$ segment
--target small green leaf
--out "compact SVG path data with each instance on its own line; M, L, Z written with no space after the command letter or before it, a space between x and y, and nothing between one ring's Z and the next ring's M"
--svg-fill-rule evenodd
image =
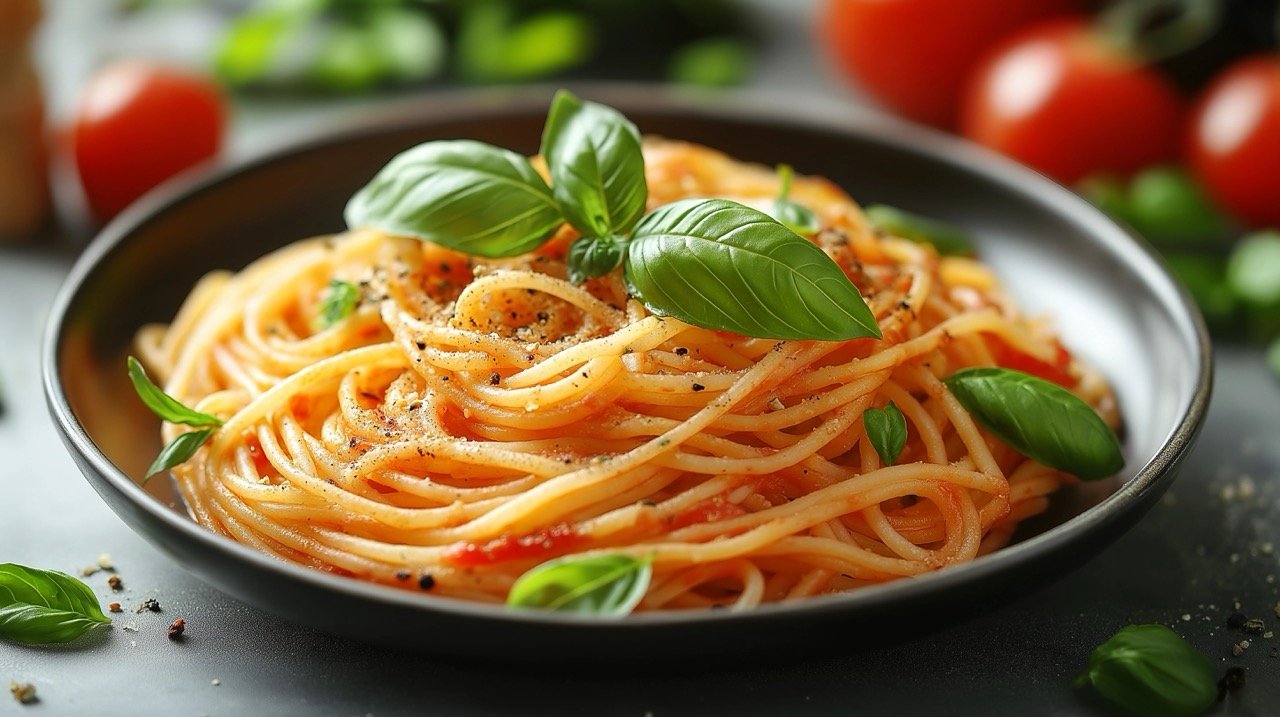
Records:
M1257 307L1270 307L1280 305L1280 232L1268 231L1255 233L1243 239L1229 257L1227 268L1227 281L1234 294L1249 305Z
M88 586L70 575L55 571L30 568L10 563L0 564L0 637L25 644L45 644L69 642L98 625L110 623L110 619L103 615L97 599Z
M650 561L619 554L586 557L567 556L541 564L522 575L511 588L507 601L508 606L614 617L629 615L643 598L648 588L652 572Z
M594 51L595 37L591 23L579 13L562 10L548 10L519 21L515 21L511 3L497 0L472 0L460 5L463 11L456 39L456 65L459 73L464 79L476 82L506 82L530 80L570 69L587 61Z
M568 278L573 284L579 284L589 279L604 276L620 266L625 255L625 238L618 236L595 237L591 236L584 236L575 240L570 246L567 254Z
M751 49L739 39L728 37L713 37L692 42L678 49L672 58L669 68L669 78L676 83L706 87L729 87L743 84L751 73L753 61Z
M875 228L888 234L919 243L932 244L941 255L971 255L975 254L972 240L968 233L961 229L949 224L884 205L873 205L865 208L863 212Z
M647 192L640 136L636 127L617 111L606 106L581 100L565 90L559 90L554 98L542 136L541 153L549 166L554 195L568 222L584 235L603 236L631 232L646 208Z
M1084 480L1095 480L1114 474L1124 466L1124 460L1118 438L1090 406L1074 394L1058 385L1022 372L1001 368L970 368L957 372L945 380L947 386L964 407L983 425L1019 452L1047 466L1068 472Z
M908 436L907 425L904 416L891 400L884 408L870 408L864 411L863 418L864 431L883 463L887 466L895 465L903 450Z
M656 314L672 316L701 327L731 331L760 338L838 340L881 336L877 322L857 289L837 264L822 250L757 210L724 199L689 199L661 206L641 221L627 247L626 277L633 294Z
M181 434L164 448L147 470L143 478L144 483L156 474L163 472L190 459L200 447L204 445L213 434L213 429L202 429Z
M382 74L399 82L417 82L439 74L445 63L446 40L443 31L430 16L421 11L408 8L383 7L373 9L367 21L366 31L376 50L382 65Z
M136 392L146 406L162 419L170 423L190 425L194 427L221 426L223 421L215 416L191 409L163 391L150 380L137 358L130 356L127 360L128 373Z
M773 210L769 213L781 223L794 232L803 236L816 234L821 227L816 214L809 208L788 198L792 184L794 172L790 165L782 164L777 167L780 184L779 193L773 204Z
M455 140L427 142L398 155L346 204L345 218L349 227L372 227L395 235L415 237L474 255L489 257L515 256L538 248L563 222L562 216L549 188L524 156L477 141Z
M319 312L320 324L322 328L327 328L339 322L351 314L359 303L360 293L358 286L345 280L333 279L329 284L321 304Z
M217 47L213 67L221 79L232 86L242 86L261 81L269 75L289 40L299 34L317 18L323 8L323 0L279 0L238 16L230 25Z
M1212 662L1171 629L1159 624L1127 625L1091 653L1085 672L1076 679L1077 687L1089 683L1105 698L1134 714L1144 717L1192 717L1203 713L1216 699L1218 694Z
M1129 187L1129 215L1134 229L1159 246L1177 246L1212 245L1227 233L1227 220L1190 175L1183 171L1165 167L1158 167L1143 171L1134 177Z

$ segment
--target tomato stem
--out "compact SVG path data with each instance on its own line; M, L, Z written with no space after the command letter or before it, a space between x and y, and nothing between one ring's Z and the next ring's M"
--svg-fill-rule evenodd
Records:
M1109 42L1123 51L1135 54L1148 62L1154 62L1183 53L1201 44L1213 35L1220 26L1222 13L1220 4L1215 0L1117 0L1099 16L1100 33Z

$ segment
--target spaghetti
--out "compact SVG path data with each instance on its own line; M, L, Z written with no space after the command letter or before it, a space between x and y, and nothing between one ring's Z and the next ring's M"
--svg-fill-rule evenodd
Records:
M279 558L356 578L470 600L500 603L523 572L555 556L606 551L652 559L652 581L639 610L724 606L739 609L919 575L996 550L1071 477L1021 456L976 423L941 381L962 367L1012 365L1063 383L1116 425L1116 406L1104 381L1062 349L1045 323L1020 316L989 270L971 258L939 257L931 247L875 233L845 193L821 178L797 178L791 197L816 211L822 229L811 238L833 258L867 298L884 338L842 341L779 341L744 337L652 315L628 294L619 270L577 286L566 280L565 251L576 233L566 226L536 252L508 259L478 259L425 242L364 230L304 241L268 255L237 274L214 272L199 282L170 326L145 326L136 339L142 357L173 397L226 420L208 445L172 472L191 513L202 526ZM644 148L650 207L684 197L723 197L758 206L778 193L774 174L696 145L649 139ZM896 464L886 467L863 431L862 412L892 402L903 412L910 436ZM353 313L327 328L318 328L318 307L334 278L359 287L360 300ZM167 440L184 429L165 424Z

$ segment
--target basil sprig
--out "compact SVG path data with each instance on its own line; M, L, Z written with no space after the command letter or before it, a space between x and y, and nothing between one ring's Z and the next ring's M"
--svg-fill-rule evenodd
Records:
M874 316L844 272L820 248L755 209L723 199L688 199L661 206L641 220L629 245L625 271L631 292L657 314L673 316L692 324L763 338L843 340L880 335Z
M1092 685L1102 696L1132 713L1144 717L1190 717L1203 713L1218 697L1212 662L1171 629L1159 624L1127 625L1091 653L1085 672L1076 679L1076 686Z
M1056 384L1019 371L1001 368L972 368L960 371L945 379L945 383L958 400L979 422L1021 453L1043 464L1072 474L1084 480L1095 480L1114 474L1124 466L1124 460L1117 436L1088 404L1069 391Z
M891 400L884 408L868 408L863 414L864 432L884 464L888 466L895 465L903 450L908 436L905 417Z
M780 164L776 171L779 178L780 186L778 195L773 204L773 211L769 213L785 226L800 235L808 235L817 233L821 227L816 215L811 209L804 205L788 199L794 176L794 170L790 165Z
M110 623L110 619L104 615L94 594L83 582L69 575L56 571L31 568L11 563L0 564L0 638L28 644L68 643L96 626Z
M322 300L319 312L319 322L322 328L327 328L337 323L351 314L359 303L360 295L360 290L355 284L341 279L332 279L329 284Z
M688 200L666 205L643 217L648 194L639 131L616 110L579 99L564 90L556 94L542 138L542 152L555 188L548 188L524 157L475 141L428 142L398 155L349 201L345 212L349 227L372 227L393 234L420 238L471 254L489 257L514 256L538 248L566 220L582 235L568 249L568 275L575 283L607 274L623 264L630 291L654 314L679 318L694 325L764 338L836 340L880 336L878 324L859 292L837 264L820 249L764 213L724 200ZM785 177L781 201L789 190Z
M507 606L613 617L621 617L630 614L643 598L648 588L652 573L650 561L620 554L593 556L567 556L538 565L520 577L509 592Z
M216 428L222 425L222 420L212 415L195 411L166 393L152 382L136 358L129 356L127 360L128 373L135 390L145 405L163 420L172 423L189 425L200 430L183 433L163 448L161 452L149 467L143 478L144 483L156 474L165 471L190 459L201 446L208 441Z
M966 231L950 224L885 205L872 205L864 208L864 214L877 230L918 243L930 244L942 255L953 255L970 256L975 253L972 239Z

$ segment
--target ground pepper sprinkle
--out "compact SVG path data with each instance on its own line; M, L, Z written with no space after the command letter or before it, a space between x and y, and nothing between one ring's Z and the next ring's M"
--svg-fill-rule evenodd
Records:
M156 612L161 612L161 607L157 600L153 598L147 598L140 603L134 610L135 614L139 614L147 611Z
M435 580L433 576L429 574L423 574L420 578L418 582L419 587L423 590L431 590L435 585Z

